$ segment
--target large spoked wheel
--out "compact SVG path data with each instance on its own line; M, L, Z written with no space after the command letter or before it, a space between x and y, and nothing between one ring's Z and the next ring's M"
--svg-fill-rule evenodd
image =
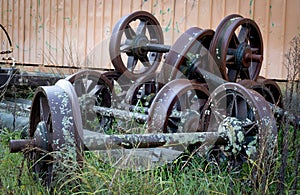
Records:
M236 83L227 83L220 86L214 91L212 93L204 109L201 121L203 131L216 131L221 134L225 134L227 138L227 146L214 146L210 153L210 157L213 157L218 163L227 162L234 166L250 158L254 160L260 159L264 156L266 160L269 154L270 156L276 144L277 132L276 122L269 105L262 96L253 90L250 90Z
M149 110L149 115L147 123L149 131L152 133L162 132L166 133L187 132L195 132L199 130L199 123L201 111L209 96L209 93L206 84L200 84L196 82L185 79L177 79L170 82L163 87L156 96L153 101Z
M112 94L113 88L112 81L107 78L101 73L97 71L89 70L83 70L68 77L65 79L72 84L75 90L79 102L82 119L84 129L104 130L108 130L111 126L112 120L108 117L101 116L96 113L93 109L94 106L98 106L110 108L111 107L113 92ZM99 123L101 128L99 128L99 125L94 123Z
M154 72L157 68L159 64L162 57L163 52L165 52L170 48L164 48L163 45L164 41L163 37L163 33L159 23L155 17L151 14L147 12L143 11L137 11L120 19L113 29L112 35L109 46L110 57L113 64L116 69L123 74L126 74L130 79L134 79L144 74L148 74ZM160 52L159 48L163 48Z
M261 68L263 57L263 42L261 33L258 26L253 20L245 18L237 17L232 17L222 23L216 34L213 39L210 48L210 52L220 69L222 75L224 79L228 81L235 82L239 79L245 79L256 80L259 74Z
M26 154L28 158L28 166L31 172L33 173L35 178L41 180L43 184L49 188L53 187L53 182L63 178L62 173L66 173L66 170L71 171L75 171L78 163L82 161L82 154L81 152L83 147L81 127L78 127L75 122L75 118L73 114L71 100L66 92L61 88L57 86L51 86L47 87L39 87L33 99L32 110L30 116L30 121L29 136L35 143L35 148L30 148Z

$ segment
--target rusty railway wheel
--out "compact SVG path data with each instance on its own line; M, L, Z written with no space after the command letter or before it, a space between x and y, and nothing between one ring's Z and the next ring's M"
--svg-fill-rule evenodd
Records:
M266 79L260 76L259 76L257 80L256 81L250 80L244 79L246 80L242 80L238 83L249 89L251 89L257 92L263 96L267 102L268 102L281 108L283 108L283 104L282 95L280 88L276 82L272 80Z
M83 70L64 78L68 81L73 85L80 106L80 110L84 129L103 130L108 130L111 126L112 120L111 118L98 115L93 109L94 106L111 107L112 101L114 95L113 90L112 80L110 80L103 74L97 71L91 70ZM101 128L100 129L97 123L98 121Z
M187 132L185 131L194 132L199 130L199 123L201 111L209 96L209 93L206 84L203 84L185 79L177 79L170 82L163 87L155 97L153 101L149 110L149 115L147 123L149 131L152 133L162 132L166 133Z
M36 91L32 104L30 116L29 136L35 143L33 148L27 148L25 153L28 161L29 172L33 173L34 178L41 180L43 184L47 186L49 189L53 187L53 182L61 179L66 170L71 171L76 171L76 167L81 164L83 144L82 139L82 127L77 126L76 120L73 114L73 105L72 101L69 97L68 93L58 86L48 86L46 87L39 87Z
M147 74L154 72L157 68L163 55L163 51L160 51L155 48L165 47L163 45L164 42L163 33L159 23L155 17L151 14L147 12L143 11L137 11L133 13L123 17L118 21L113 30L109 45L109 51L111 60L116 70L122 74L126 74L127 77L131 79L136 79L142 75ZM154 48L149 46L151 43Z
M156 73L152 73L147 75L142 76L135 81L128 90L125 97L125 102L130 105L135 105L139 104L144 107L150 107L151 104L155 96L161 88L164 85L158 81L158 74Z
M190 27L185 33L180 36L172 46L167 56L161 71L160 79L162 83L166 83L174 79L179 77L183 77L187 78L192 77L193 73L194 73L191 66L189 66L188 61L192 59L195 55L201 55L201 49L208 50L212 39L214 35L214 31L209 29L204 30L197 27ZM200 56L201 58L205 58L208 52L204 52L205 56Z
M235 82L239 79L245 79L256 80L259 74L261 68L263 57L263 42L261 33L258 26L253 20L236 16L234 16L222 22L220 26L217 30L210 47L210 52L220 69L222 75L224 79L228 81Z
M202 127L202 131L216 131L220 133L229 133L228 143L226 147L216 146L212 148L209 156L214 158L218 163L227 162L234 166L249 159L256 160L268 159L273 154L276 143L277 131L276 122L269 105L261 95L255 91L246 88L236 83L225 83L213 91L204 109L201 121Z

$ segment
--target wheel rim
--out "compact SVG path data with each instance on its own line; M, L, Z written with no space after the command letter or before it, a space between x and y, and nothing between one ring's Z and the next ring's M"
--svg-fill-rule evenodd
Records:
M37 90L33 99L32 108L30 115L29 137L36 140L37 147L30 150L28 156L29 168L34 173L37 178L41 179L43 184L50 188L52 187L52 182L57 180L57 175L58 171L62 171L63 167L62 168L63 163L74 163L73 170L78 166L74 166L78 163L81 164L83 143L80 136L83 132L79 132L81 128L76 126L74 115L73 116L71 101L67 93L59 87L55 86L51 86L47 87L39 87Z

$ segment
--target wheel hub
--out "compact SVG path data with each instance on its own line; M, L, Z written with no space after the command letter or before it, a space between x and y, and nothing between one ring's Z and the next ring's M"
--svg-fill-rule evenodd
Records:
M247 56L251 56L252 52L251 54L251 47L245 42L241 44L240 44L237 49L235 55L235 64L238 65L239 70L241 67L248 68L250 65L250 63L248 63Z
M218 128L218 132L226 138L224 139L227 139L228 144L225 148L226 153L227 152L230 152L234 154L238 154L242 149L244 144L245 144L245 137L243 127L243 122L240 120L234 117L227 117L219 124Z
M138 58L139 58L143 57L147 55L147 51L143 49L149 41L147 37L146 36L142 34L138 34L134 39L132 45L133 55L137 57Z

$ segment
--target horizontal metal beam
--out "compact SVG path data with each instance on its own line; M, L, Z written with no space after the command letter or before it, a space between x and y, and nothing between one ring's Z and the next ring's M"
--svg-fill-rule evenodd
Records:
M207 143L208 146L216 145L225 144L227 143L225 135L222 135L217 132L205 132L183 133L175 133L153 134L129 134L111 135L103 134L87 130L84 130L83 135L84 150L94 151L95 150L100 150L117 149L124 148L128 149L139 148L145 148L168 147L172 147L181 146L185 149L188 145L195 144L200 144ZM10 140L10 153L20 152L27 147L39 147L36 142L34 138L30 139Z
M199 144L208 143L212 145L226 144L226 138L222 136L217 132L205 132L183 133L174 133L152 134L132 134L112 135L102 134L90 131L84 130L84 139L83 141L86 149L91 150L102 150L124 148L130 149L135 148L144 148L167 147L182 145L185 149L188 145L199 143Z

